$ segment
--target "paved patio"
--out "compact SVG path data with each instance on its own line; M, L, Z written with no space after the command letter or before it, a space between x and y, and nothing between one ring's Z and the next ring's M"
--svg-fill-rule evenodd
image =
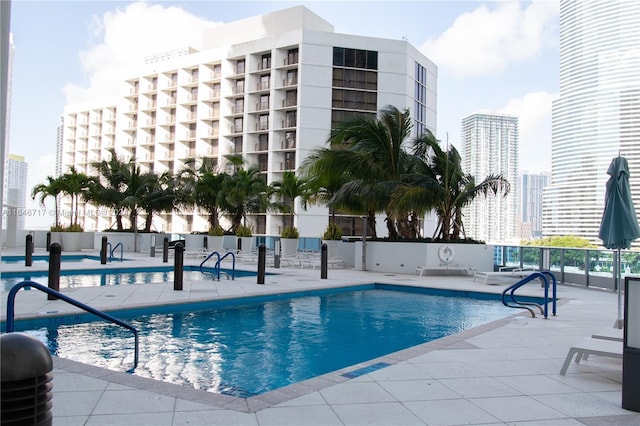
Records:
M613 325L617 314L617 294L560 284L558 316L547 319L530 317L526 312L518 311L511 317L277 390L246 399L211 393L99 368L55 357L53 403L54 425L426 425L640 425L640 414L621 409L622 361L593 356L579 364L572 363L566 376L558 374L570 346L583 338ZM63 289L67 295L102 310L268 293L376 282L453 289L500 292L505 285L484 286L467 277L385 274L339 269L329 271L327 280L320 280L320 271L307 269L279 269L277 275L267 275L265 285L258 285L255 277L216 282L185 282L182 291L173 291L173 282L140 285ZM37 316L44 312L75 312L75 308L60 301L48 301L42 292L20 291L16 299L16 319ZM349 379L342 375L381 361L391 366ZM161 258L140 257L125 266L161 265ZM541 296L542 290L533 284L526 293ZM2 320L6 314L6 292L2 297ZM97 267L91 263L76 263L73 268ZM46 269L46 265L35 264L29 269ZM26 269L15 265L2 270ZM4 249L3 255L15 254Z

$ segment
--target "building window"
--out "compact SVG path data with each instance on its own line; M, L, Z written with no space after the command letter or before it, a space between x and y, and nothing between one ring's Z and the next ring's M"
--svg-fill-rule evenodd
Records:
M241 60L236 61L235 72L237 74L244 74L245 72L245 60L243 59Z
M337 47L333 47L333 65L336 67L342 67L366 69L377 70L378 66L378 51L372 51Z

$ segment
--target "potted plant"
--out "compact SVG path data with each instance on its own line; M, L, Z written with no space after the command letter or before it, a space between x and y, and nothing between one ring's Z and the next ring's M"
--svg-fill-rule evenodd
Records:
M290 226L288 226L282 229L281 236L281 254L283 257L294 256L297 254L299 238L299 232L297 228Z
M211 226L208 231L208 241L209 239L208 249L214 251L220 251L223 249L224 233L223 228L219 225L215 226Z
M335 256L337 249L339 241L341 241L343 235L342 228L334 222L330 222L324 232L322 236L322 242L327 245L327 249L329 254Z
M243 252L251 252L253 240L252 235L252 231L250 227L242 225L239 225L236 229L236 235L240 240L240 245L239 249Z
M83 229L81 225L77 223L75 223L65 228L61 236L65 251L76 252L82 250L82 237Z

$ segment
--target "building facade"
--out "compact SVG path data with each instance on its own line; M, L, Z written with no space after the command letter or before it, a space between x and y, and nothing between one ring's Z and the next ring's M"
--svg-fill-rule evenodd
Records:
M552 164L550 186L545 189L543 204L543 227L545 236L573 235L586 238L595 244L602 245L598 235L603 210L608 167L614 157L621 155L627 158L630 169L631 189L637 210L640 205L640 147L640 3L625 1L588 1L560 0L560 95L552 106Z
M25 161L24 157L9 153L5 166L6 175L4 192L5 196L4 205L7 210L3 215L2 228L7 229L14 226L16 230L21 230L25 228L25 214L27 210L25 211L27 191L27 183L28 165Z
M509 181L511 188L510 192L505 198L501 195L478 196L464 211L465 236L490 243L512 243L517 240L519 216L517 210L519 195L519 154L518 119L514 116L499 114L485 114L477 113L462 119L462 159L464 172L472 175L478 183L490 175L500 174Z
M304 7L299 6L273 13L213 27L205 32L202 51L187 48L147 58L137 74L123 82L123 94L110 101L96 105L70 105L65 108L62 150L63 172L73 165L80 172L94 174L90 163L108 158L108 148L114 148L123 159L134 158L144 171L177 173L189 158L211 158L221 167L225 167L225 155L241 154L246 166L259 166L268 183L281 180L285 171L295 171L312 150L326 144L333 123L360 115L375 115L385 104L410 109L414 122L414 134L422 128L436 132L436 97L437 67L405 40L393 40L338 34L333 31L333 26ZM174 212L154 219L154 230L178 233L207 230L206 215L194 210ZM294 224L303 236L320 236L328 220L327 209L322 206L312 206L305 210L296 202ZM255 234L278 235L285 224L287 215L268 213L248 218ZM102 229L112 225L110 217L85 218L85 229Z
M526 240L543 238L542 218L543 208L542 209L543 191L548 184L549 180L549 174L535 174L523 173L521 177L521 200L520 207L522 224L520 238Z

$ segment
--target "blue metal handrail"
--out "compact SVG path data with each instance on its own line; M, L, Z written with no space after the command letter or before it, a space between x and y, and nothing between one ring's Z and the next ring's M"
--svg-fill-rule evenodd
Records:
M553 315L556 316L556 306L557 284L555 276L550 271L543 271L530 274L514 284L506 288L502 293L501 299L504 305L509 307L516 308L525 309L529 311L534 318L535 316L535 311L528 306L533 306L538 308L545 318L548 318L548 309L549 295L548 297L549 281L547 276L551 277L553 285L553 294L552 298L553 308ZM523 302L515 299L515 290L536 279L541 279L544 286L544 308L538 304L533 302ZM506 300L508 293L511 301L510 302Z
M46 286L30 280L25 280L13 286L8 294L7 303L6 333L14 332L15 325L14 322L14 314L15 296L20 289L26 287L32 287L44 292L86 311L116 324L129 330L133 333L135 341L134 346L135 351L134 358L134 370L138 365L139 341L138 331L134 327L129 324L110 315L82 303Z
M113 254L115 250L119 247L120 247L120 262L124 261L123 260L123 244L122 242L118 242L110 251L110 262L111 262L113 258Z
M214 278L220 281L220 277L221 261L230 255L232 256L232 280L235 280L235 270L236 258L234 252L228 252L224 255L220 256L219 252L214 251L205 258L201 263L199 267L201 273L205 273L203 269L203 265L213 256L217 256L217 260L213 268L214 270Z

